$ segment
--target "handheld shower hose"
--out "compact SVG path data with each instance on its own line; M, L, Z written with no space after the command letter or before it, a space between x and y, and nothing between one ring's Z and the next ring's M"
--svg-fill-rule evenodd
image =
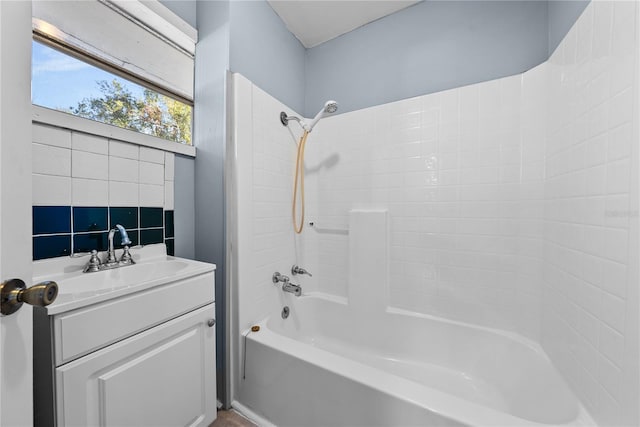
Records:
M297 149L297 154L293 194L292 213L294 230L297 234L301 233L304 226L305 203L304 178L304 155L306 143L308 135L319 120L327 115L332 114L339 108L337 102L330 100L324 106L312 120L305 119L301 120L293 116L289 117L283 112L280 115L280 119L283 125L287 125L290 119L297 120L302 127L304 132L300 139ZM298 193L300 193L300 221L298 224L297 211L297 201ZM300 189L298 192L298 185Z
M304 200L304 152L309 131L305 130L298 144L296 166L295 172L293 196L292 211L293 222L294 230L297 234L301 234L304 224L305 203ZM297 206L298 184L300 184L300 192L301 210L300 221L298 224L297 215Z

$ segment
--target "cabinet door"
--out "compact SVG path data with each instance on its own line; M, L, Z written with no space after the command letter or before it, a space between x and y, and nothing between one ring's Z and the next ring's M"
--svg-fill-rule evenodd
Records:
M208 426L216 417L215 338L215 328L209 326L209 321L214 318L214 305L206 306L62 366L56 369L57 395L57 416L58 426L155 426Z

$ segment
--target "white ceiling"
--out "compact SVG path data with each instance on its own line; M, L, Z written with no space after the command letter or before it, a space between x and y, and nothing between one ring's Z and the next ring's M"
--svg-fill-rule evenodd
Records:
M404 0L268 0L271 6L285 23L287 27L301 42L307 48L311 48L355 29L366 24L405 8L419 2Z

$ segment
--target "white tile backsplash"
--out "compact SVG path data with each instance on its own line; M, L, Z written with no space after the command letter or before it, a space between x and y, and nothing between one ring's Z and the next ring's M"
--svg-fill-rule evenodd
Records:
M72 206L106 206L108 199L109 184L107 180L100 180L80 178L72 178Z
M147 148L143 150L137 145L78 132L65 130L33 123L33 204L41 206L116 206L120 207L139 206L174 208L173 201L174 154L155 149ZM171 177L166 181L167 187L165 189L165 177ZM141 157L150 161L140 161Z
M164 168L165 174L165 178L163 178L167 181L173 181L174 179L175 161L175 154L166 152L165 155Z
M54 146L34 143L32 146L32 153L33 173L37 174L62 176L71 177L71 150Z
M131 159L109 156L109 179L112 181L119 181L129 183L139 183L139 171L141 162Z
M164 164L165 158L165 152L161 150L151 148L142 146L140 149L140 160L146 162L150 162L160 164Z
M131 144L124 142L112 140L109 140L109 156L119 157L130 158L128 159L138 160L139 158L140 147L137 145Z
M99 154L108 155L109 153L109 144L107 139L100 137L78 132L72 132L71 138L72 144L72 149L75 150L91 152Z
M70 206L72 200L71 193L72 189L71 178L51 175L43 175L34 173L32 177L33 181L33 190L32 197L34 206Z
M109 176L109 156L76 150L72 150L72 177L77 178L84 178L102 180L108 180Z
M114 181L109 181L109 206L118 207L139 206L139 186L137 183Z
M43 144L56 146L70 149L72 145L71 142L71 131L50 126L34 123L32 129L32 138L33 142Z
M174 208L174 182L172 181L165 181L164 186L164 206L166 210L173 210Z
M151 184L160 185L164 184L164 175L165 177L164 167L162 164L152 163L141 161L139 163L139 182L142 184Z
M164 207L164 185L139 184L139 200L140 206L147 207Z

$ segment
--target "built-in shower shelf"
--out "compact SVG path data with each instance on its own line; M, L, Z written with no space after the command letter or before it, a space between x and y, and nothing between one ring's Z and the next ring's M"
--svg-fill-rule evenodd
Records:
M350 234L348 229L332 228L326 228L318 226L318 222L310 222L309 221L308 226L318 233L323 234L346 235Z

